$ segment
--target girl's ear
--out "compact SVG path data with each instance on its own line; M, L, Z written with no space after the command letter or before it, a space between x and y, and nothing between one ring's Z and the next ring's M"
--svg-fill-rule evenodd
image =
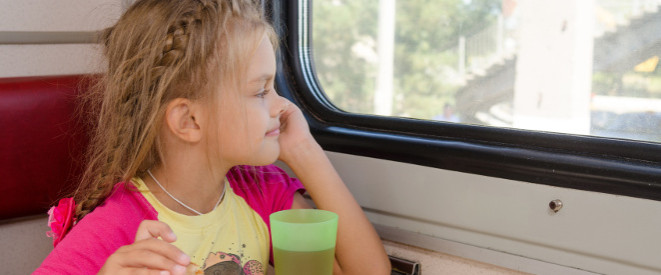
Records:
M202 115L201 109L199 105L185 98L176 98L169 103L167 107L165 116L167 129L175 136L184 141L194 143L200 141L202 138L202 132L200 127Z

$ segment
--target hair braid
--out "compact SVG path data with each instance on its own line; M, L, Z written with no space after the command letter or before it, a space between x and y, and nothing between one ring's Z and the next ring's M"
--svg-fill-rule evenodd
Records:
M91 143L89 163L74 197L77 203L76 216L80 220L108 197L115 183L129 180L140 170L150 167L159 161L157 142L158 117L162 115L161 107L167 100L178 97L195 97L191 92L181 94L194 89L176 89L174 84L202 88L207 72L206 59L212 55L216 46L219 27L214 22L219 16L217 9L219 3L213 0L165 1L140 0L128 9L116 25L104 31L101 38L108 61L108 71L98 82L87 99L89 107L96 107L99 117ZM189 46L192 35L196 41L193 50ZM145 22L154 18L158 22Z

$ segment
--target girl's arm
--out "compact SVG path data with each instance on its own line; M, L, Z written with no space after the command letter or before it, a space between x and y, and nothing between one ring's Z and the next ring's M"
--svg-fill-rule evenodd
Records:
M390 274L390 264L380 239L358 204L334 168L321 147L310 134L306 123L300 110L292 104L281 117L282 124L282 133L280 139L281 152L280 159L290 167L305 187L318 208L334 212L339 215L334 274ZM306 204L301 195L297 193L293 207L304 208Z
M139 192L134 192L125 187L125 183L117 183L111 195L105 200L103 205L96 208L76 224L66 236L51 252L33 274L96 274L105 265L101 273L112 274L134 274L130 268L124 270L123 267L139 267L139 272L148 271L151 266L153 273L158 274L159 270L170 270L170 274L178 274L175 265L187 266L189 260L179 249L170 244L175 239L169 226L153 219L157 219L157 212L153 209Z

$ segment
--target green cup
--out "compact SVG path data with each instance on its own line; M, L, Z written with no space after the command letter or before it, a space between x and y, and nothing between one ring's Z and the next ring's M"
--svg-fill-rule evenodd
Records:
M276 275L329 275L333 273L333 269L337 229L338 215L329 211L314 209L292 209L277 212L270 215L271 232L274 256L274 264Z

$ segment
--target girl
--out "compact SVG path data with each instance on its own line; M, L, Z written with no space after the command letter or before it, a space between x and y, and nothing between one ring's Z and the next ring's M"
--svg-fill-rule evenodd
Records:
M269 213L285 209L309 207L301 195L304 185L318 208L338 213L339 219L334 274L390 274L389 262L377 234L311 134L300 109L274 92L275 58L274 51L277 41L274 31L262 17L257 5L247 0L141 0L130 7L114 26L105 31L102 40L108 63L107 71L98 84L98 119L87 170L73 200L65 199L50 212L55 248L34 274L74 273L129 274L184 274L186 267L193 265L213 274L265 274L269 259ZM301 181L291 178L272 164L277 158L288 164Z

